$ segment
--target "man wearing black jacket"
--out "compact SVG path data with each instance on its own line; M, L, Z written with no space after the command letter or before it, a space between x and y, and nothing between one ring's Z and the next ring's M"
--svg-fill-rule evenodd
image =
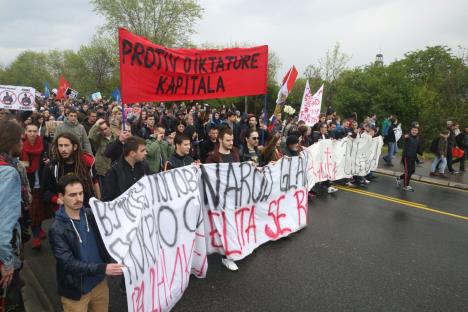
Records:
M218 135L219 131L217 127L211 127L208 132L208 137L200 143L200 161L205 164L206 158L207 158L209 153L214 150L216 143L217 145Z
M116 162L117 161L122 157L123 153L123 148L125 140L129 138L131 135L131 126L127 123L124 130L123 128L120 132L118 139L108 145L104 153L105 157L107 157L111 159L112 163Z
M124 141L123 146L123 157L122 157L112 165L105 178L105 182L103 186L102 201L109 201L113 200L119 196L145 175L151 174L148 164L144 160L146 156L146 142L141 137L131 136Z
M397 187L401 185L401 181L403 178L403 190L411 192L414 192L414 190L409 184L412 175L415 171L416 163L418 153L424 159L421 149L419 134L419 128L415 125L413 125L410 131L410 134L406 134L404 137L404 141L402 158L402 162L404 166L405 170L403 174L396 178Z
M190 138L184 134L176 135L174 140L175 148L175 153L171 156L165 170L173 169L185 166L190 165L194 163L194 159L190 155Z
M83 186L80 179L74 175L66 175L60 179L58 185L60 201L64 203L57 212L55 220L49 232L50 244L56 260L58 289L64 311L107 311L109 304L109 291L105 276L112 276L121 275L123 265L115 263L107 253L93 215L89 208L83 208Z

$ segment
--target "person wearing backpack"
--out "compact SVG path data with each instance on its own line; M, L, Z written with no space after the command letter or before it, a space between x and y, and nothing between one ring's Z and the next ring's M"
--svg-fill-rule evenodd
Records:
M449 131L445 130L440 133L439 137L434 139L431 144L431 150L436 156L433 161L431 169L430 176L446 177L444 173L447 165L447 155L448 143ZM438 167L438 173L436 171Z

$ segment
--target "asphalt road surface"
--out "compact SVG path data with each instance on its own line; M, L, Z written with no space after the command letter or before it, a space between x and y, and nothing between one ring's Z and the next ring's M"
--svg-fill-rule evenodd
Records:
M392 311L468 311L468 192L421 183L413 183L415 193L407 193L396 188L392 177L378 176L377 180L365 188L342 189L334 195L316 197L309 206L309 225L301 231L289 237L260 246L254 253L238 263L239 272L229 272L222 266L218 255L210 256L208 273L205 279L191 278L189 286L181 300L176 305L173 311ZM40 253L28 251L28 257L34 271L57 310L60 306L56 294L54 281L55 267L46 244ZM111 311L126 311L126 300L119 290L119 280L113 278L110 282L111 292Z

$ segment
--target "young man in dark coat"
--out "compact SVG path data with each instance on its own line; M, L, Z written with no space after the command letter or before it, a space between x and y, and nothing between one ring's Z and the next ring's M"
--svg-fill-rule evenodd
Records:
M414 174L417 160L419 154L424 160L423 154L421 149L421 145L419 135L419 127L413 124L409 134L404 135L404 141L402 158L402 162L404 166L404 173L400 176L396 178L397 187L401 185L401 180L403 180L403 190L411 192L414 192L414 189L409 185L411 178L412 174Z
M97 225L90 208L83 208L84 195L83 186L79 177L75 175L66 175L58 181L58 190L60 199L63 204L57 212L55 220L49 232L50 244L56 260L58 289L64 311L107 311L109 304L109 290L105 276L112 276L121 275L123 265L114 263L107 253L99 233Z

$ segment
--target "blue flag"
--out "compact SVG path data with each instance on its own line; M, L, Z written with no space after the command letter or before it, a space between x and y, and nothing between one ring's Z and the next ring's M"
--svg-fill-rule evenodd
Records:
M50 95L49 84L47 81L45 84L44 95L46 99L48 99Z
M119 88L117 88L113 91L112 96L115 100L115 101L119 102L121 101L121 97Z

